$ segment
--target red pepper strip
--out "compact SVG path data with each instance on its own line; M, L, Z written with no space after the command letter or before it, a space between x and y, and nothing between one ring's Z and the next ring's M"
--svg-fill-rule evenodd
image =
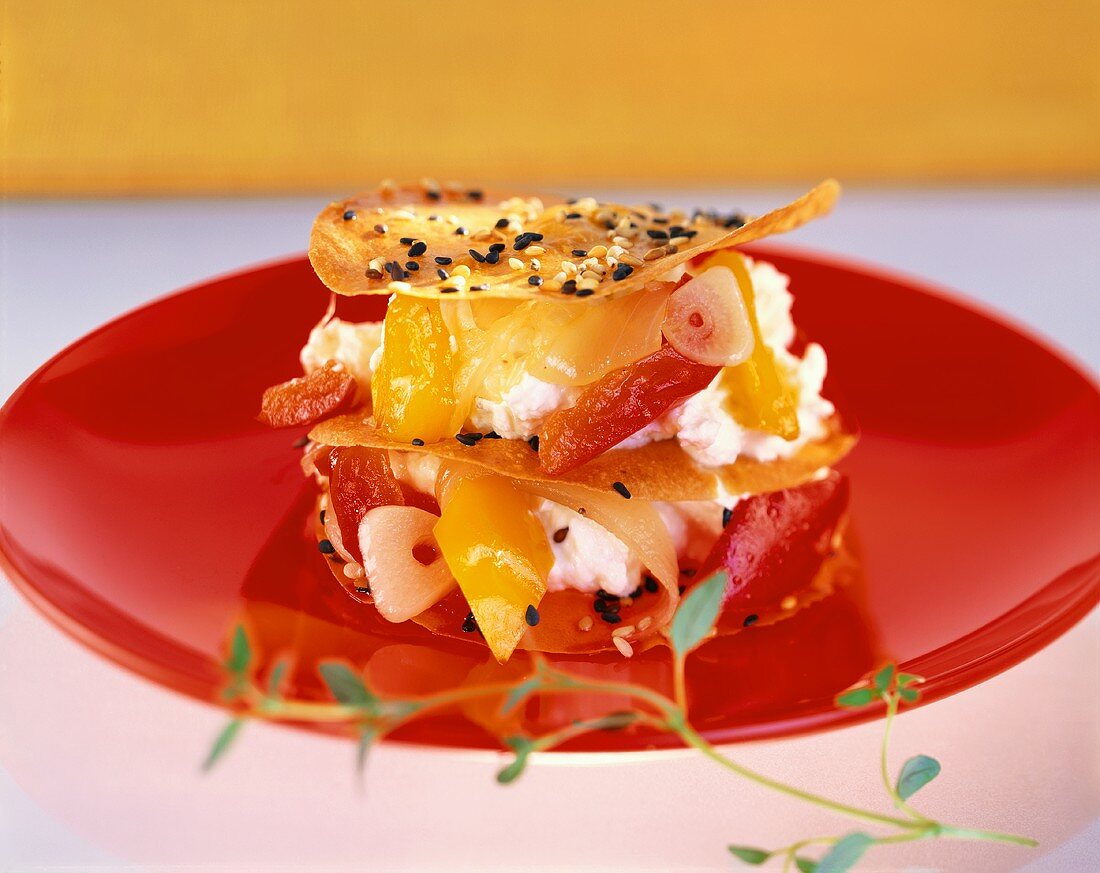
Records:
M848 504L849 494L848 478L831 470L825 478L785 490L746 497L737 503L727 525L696 575L697 580L707 579L717 571L725 571L728 578L724 599L724 611L737 610L739 621L760 614L810 583L824 561L833 551L833 537Z
M405 504L404 494L389 465L385 451L359 446L334 449L329 494L330 507L336 516L344 548L360 562L363 562L358 540L359 525L368 511L378 506Z
M678 402L704 389L718 373L721 368L692 362L667 345L626 367L608 374L584 389L573 407L557 411L547 419L539 436L539 459L544 470L553 476L564 473L603 453L652 422Z

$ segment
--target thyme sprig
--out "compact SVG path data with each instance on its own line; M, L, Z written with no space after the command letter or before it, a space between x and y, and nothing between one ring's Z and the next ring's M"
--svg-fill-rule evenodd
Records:
M912 795L939 775L942 766L934 758L919 754L905 761L896 778L891 778L888 751L892 726L901 705L917 702L922 677L898 671L894 663L884 665L866 680L836 697L836 704L844 709L886 705L879 765L881 779L894 811L890 813L858 807L787 784L736 762L710 743L691 725L684 676L687 655L711 636L720 611L725 576L719 573L694 588L683 600L669 630L674 690L671 698L643 685L583 678L558 668L535 654L531 673L520 680L458 687L428 695L406 698L383 697L372 691L360 673L341 661L323 661L317 669L333 699L325 702L286 698L282 688L288 664L281 660L274 665L263 688L256 683L253 650L243 625L233 631L224 665L227 680L222 696L235 712L214 741L202 767L208 770L227 752L247 719L341 725L358 738L357 769L362 772L372 745L406 723L430 713L479 699L499 699L502 718L533 696L580 693L613 697L620 707L595 718L580 720L541 735L514 734L503 739L511 759L497 774L497 781L507 785L522 775L533 754L548 751L590 732L624 729L637 723L671 734L727 770L758 785L884 830L880 834L861 831L803 839L773 850L741 845L728 845L730 854L750 866L781 860L783 870L804 873L842 873L852 868L871 847L927 839L983 840L1035 847L1037 841L1017 835L950 825L925 815L911 805ZM623 697L632 702L629 710L621 707Z

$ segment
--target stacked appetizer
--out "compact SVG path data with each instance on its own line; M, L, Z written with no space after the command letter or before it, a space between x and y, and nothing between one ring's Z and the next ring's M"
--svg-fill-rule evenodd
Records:
M485 643L500 663L518 647L549 652L636 651L661 640L686 587L718 570L727 573L726 625L741 627L809 585L837 547L847 502L846 481L831 468L856 441L822 391L827 365L825 350L795 334L787 276L735 250L739 245L796 227L831 210L840 188L828 180L797 201L758 218L618 205L585 198L505 197L427 181L415 186L390 185L328 206L315 221L309 256L319 278L338 295L388 295L382 322L347 323L330 312L312 331L300 355L305 374L266 391L260 416L271 426L312 425L303 465L319 486L318 546L346 590L392 623L412 620L438 634Z

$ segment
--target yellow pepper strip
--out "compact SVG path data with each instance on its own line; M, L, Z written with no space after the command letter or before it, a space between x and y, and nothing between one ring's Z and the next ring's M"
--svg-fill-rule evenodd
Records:
M416 437L430 443L454 436L454 380L455 362L448 333L437 302L408 297L397 296L388 306L384 324L384 347L380 364L372 378L371 386L374 415L378 429L389 438L408 442Z
M776 361L773 352L763 340L756 311L754 289L742 255L733 251L721 251L713 254L700 266L700 271L716 266L727 266L734 274L748 310L754 337L754 350L749 360L735 366L724 368L720 376L720 385L725 392L724 408L745 428L775 434L788 441L796 439L800 432L797 416L797 393Z
M435 539L448 566L466 599L489 648L499 663L507 661L527 629L528 607L537 608L546 592L546 580L554 561L544 530L533 513L535 499L523 492L511 481L497 476L463 478L450 489L440 518L434 528Z

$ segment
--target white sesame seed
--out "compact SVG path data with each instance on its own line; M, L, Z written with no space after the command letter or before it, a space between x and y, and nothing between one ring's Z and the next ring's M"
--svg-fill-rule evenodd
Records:
M633 633L635 629L634 625L626 625L615 629L612 633L612 637L626 637Z
M585 616L578 622L578 626L581 631L589 631L594 626L594 622L591 616Z
M363 566L355 562L349 562L343 566L343 574L346 578L353 579L361 578L364 574Z
M368 265L370 269L378 272L382 272L384 265L384 263L381 258L375 258L370 261Z
M623 254L620 258L621 263L624 263L636 267L644 265L642 259L628 252Z
M457 265L452 271L452 277L470 277L470 268L466 265Z
M607 246L597 245L588 250L589 259L596 259L603 258L608 252Z
M613 245L607 249L607 256L610 258L620 258L625 250L621 245Z
M410 283L402 281L392 281L387 285L387 290L394 292L408 292L412 287Z
M598 283L602 277L597 272L589 270L581 274L582 280L590 280Z
M510 268L514 270L523 270L524 266L523 261L519 259L514 257L510 257L507 262Z
M553 277L551 281L559 284L564 283L567 277L564 271L560 271Z
M626 658L632 657L633 653L633 649L629 642L627 642L623 637L613 637L612 641L617 650Z
M599 283L597 279L582 278L578 283L578 289L595 290Z
M536 256L544 254L546 250L544 247L538 246L527 246L526 253L532 256Z
M573 262L569 261L563 261L561 265L563 270L568 274L571 275L575 274L577 271L577 266Z
M390 218L396 220L414 220L416 217L415 213L405 209L400 209L390 213Z
M631 240L622 236L613 236L613 242L619 246L625 247L631 245Z
M637 627L639 631L645 631L652 623L652 616L644 616L638 623Z
M690 240L690 238L686 236L678 236L670 239L669 244L672 245L682 245L688 243Z
M668 253L666 246L660 246L648 250L644 255L644 261L650 261L658 259L662 257Z
M530 269L535 272L541 271L541 262L536 258L532 258L530 262Z

